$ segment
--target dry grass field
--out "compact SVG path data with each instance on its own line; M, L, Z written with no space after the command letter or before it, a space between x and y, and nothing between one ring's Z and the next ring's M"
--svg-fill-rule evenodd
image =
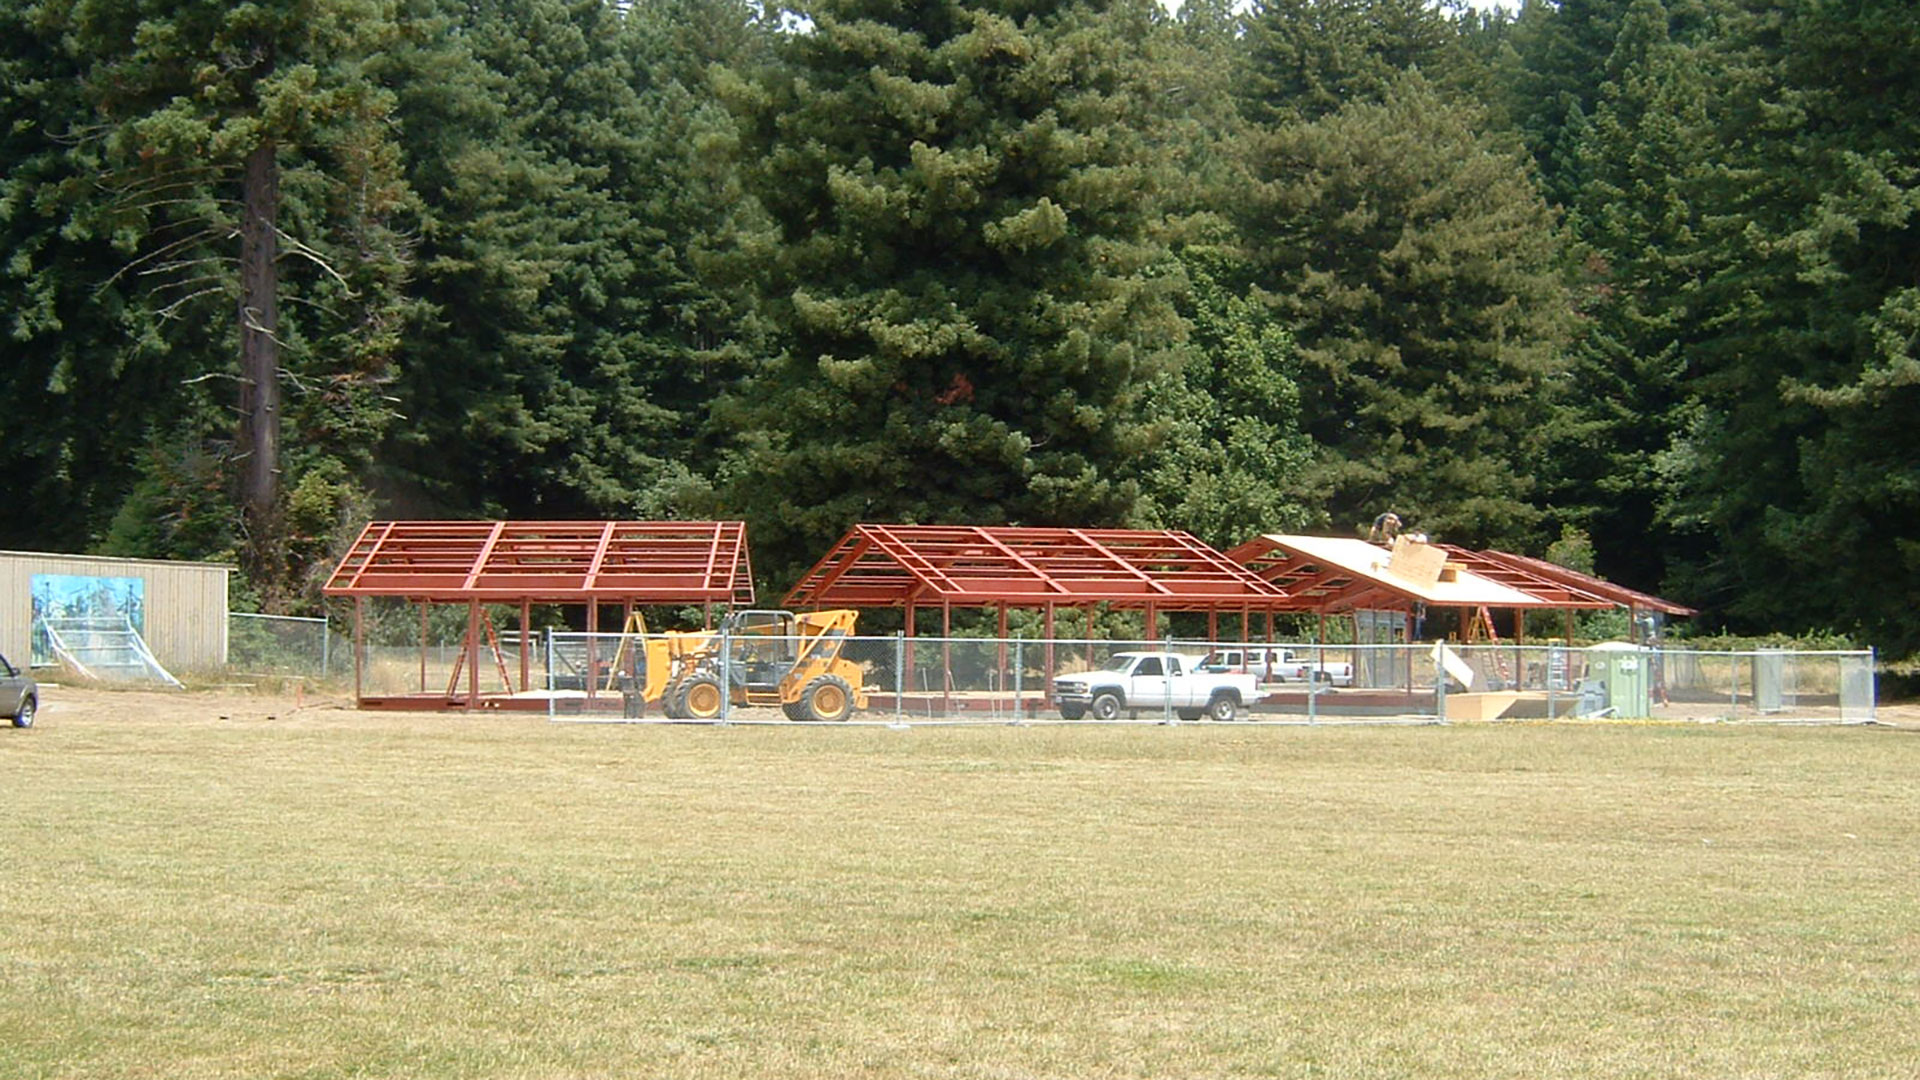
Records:
M1920 1065L1920 731L1892 728L1624 725L916 729L550 725L541 717L373 714L267 696L114 694L55 689L36 729L0 733L0 1078L688 1077L1063 1078L1113 1077L1911 1077Z

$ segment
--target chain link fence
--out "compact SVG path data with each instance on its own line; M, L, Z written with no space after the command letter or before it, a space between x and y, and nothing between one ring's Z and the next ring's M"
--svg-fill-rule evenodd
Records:
M1282 724L1490 722L1556 719L1864 723L1875 719L1872 652L1710 652L1618 645L1576 648L1553 645L1329 645L1302 643L935 638L894 636L838 638L836 654L856 699L848 722L898 724L1180 723L1197 721L1212 695L1231 688L1236 700L1232 723ZM537 685L554 720L788 722L808 680L785 679L804 640L755 638L752 656L720 632L700 636L555 633L546 635ZM710 710L691 716L674 702L675 679L688 662L670 655L697 639L715 686ZM1056 680L1071 677L1116 688L1120 701L1112 715L1091 714L1061 701ZM1143 679L1126 671L1142 653L1176 655L1180 663L1157 666ZM484 653L491 680L510 688L508 649Z
M755 636L734 642L722 631L687 634L486 633L474 668L460 642L463 625L434 626L429 644L364 643L359 675L362 698L464 698L476 689L489 706L544 710L552 720L784 722L806 714L794 701L823 673L843 679L851 699L847 722L894 724L1182 723L1206 714L1193 689L1235 689L1234 723L1279 724L1491 722L1551 719L1864 723L1876 717L1872 651L1712 651L1611 644L1593 646L1427 643L1378 645L1255 642L1058 640L876 636L831 637L832 671L808 669L806 681L786 678L806 639ZM228 669L236 675L295 676L349 682L355 677L351 640L320 619L233 614ZM1056 681L1124 668L1131 653L1175 654L1181 671L1124 688L1112 716L1061 706ZM689 717L670 693L690 666L704 666L719 688L710 714Z
M1445 699L1436 711L1449 720L1568 718L1707 722L1742 721L1865 723L1876 718L1872 651L1706 651L1609 643L1588 647L1490 645L1472 646L1447 645L1444 652L1430 646L1448 677L1435 686Z
M281 616L234 612L229 614L227 668L232 675L276 678L303 677L324 681L352 675L352 658L350 640L332 629L324 618Z

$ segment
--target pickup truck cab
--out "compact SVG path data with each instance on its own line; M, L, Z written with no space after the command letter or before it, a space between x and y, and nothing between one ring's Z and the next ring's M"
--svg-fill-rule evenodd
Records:
M1242 672L1253 675L1258 681L1313 681L1336 686L1351 686L1353 678L1353 664L1343 662L1316 663L1309 657L1295 650L1278 647L1236 648L1216 649L1201 662L1202 669L1217 672Z
M1248 674L1204 671L1194 657L1168 652L1126 652L1114 654L1103 669L1064 675L1054 681L1054 694L1064 720L1077 720L1089 716L1103 721L1117 718L1122 711L1171 710L1182 720L1196 720L1204 716L1220 721L1232 721L1257 694L1256 679Z

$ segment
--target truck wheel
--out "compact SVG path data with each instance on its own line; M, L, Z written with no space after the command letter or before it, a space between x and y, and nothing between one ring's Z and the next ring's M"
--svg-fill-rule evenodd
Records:
M1086 714L1086 707L1077 705L1072 706L1062 705L1060 709L1061 716L1064 720L1073 721L1081 720Z
M1117 694L1110 692L1102 692L1095 695L1090 704L1089 710L1093 718L1104 721L1109 721L1118 718L1122 708L1121 698Z
M850 714L853 701L852 691L846 680L834 675L823 675L814 679L806 688L801 699L806 719L829 722L845 721Z
M37 704L35 696L29 695L23 698L16 713L12 718L12 725L16 728L30 728L34 722Z
M1207 708L1207 714L1212 720L1220 722L1230 722L1237 718L1239 704L1237 698L1230 693L1223 692L1217 694L1211 699Z
M687 681L680 698L684 718L706 720L717 718L722 713L725 694L717 678L710 675L701 675Z

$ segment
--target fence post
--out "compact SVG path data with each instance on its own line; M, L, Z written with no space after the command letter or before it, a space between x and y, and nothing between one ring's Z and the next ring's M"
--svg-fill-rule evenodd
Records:
M1160 722L1170 727L1180 722L1173 716L1173 667L1162 661L1160 668L1160 681L1165 688L1160 693L1160 700L1164 701L1160 714ZM1170 633L1162 644L1162 651L1167 654L1167 659L1173 659L1173 637Z
M1024 686L1023 639L1017 638L1014 641L1014 688L1013 721L1015 725L1025 725L1023 693Z
M895 631L896 646L895 681L896 723L904 723L904 694L906 654L904 631Z
M1550 722L1557 720L1555 701L1556 680L1553 673L1553 647L1549 646L1543 661L1543 678L1546 685L1546 720Z
M329 621L323 620L321 624L322 636L322 661L321 680L326 680L330 673L330 651L331 629Z
M1319 684L1316 675L1317 671L1324 670L1324 645L1316 642L1314 665L1307 673L1308 718L1310 726L1317 726L1317 700L1319 692ZM1354 655L1357 669L1357 663L1360 658L1358 651L1358 643L1356 643ZM1371 664L1372 658L1370 654L1368 658Z
M722 698L721 702L720 723L724 725L731 725L731 654L730 631L724 622L719 633L721 654L719 669L720 687Z
M1726 681L1731 689L1726 697L1726 719L1735 719L1740 716L1740 653L1728 653L1728 665L1726 665Z

